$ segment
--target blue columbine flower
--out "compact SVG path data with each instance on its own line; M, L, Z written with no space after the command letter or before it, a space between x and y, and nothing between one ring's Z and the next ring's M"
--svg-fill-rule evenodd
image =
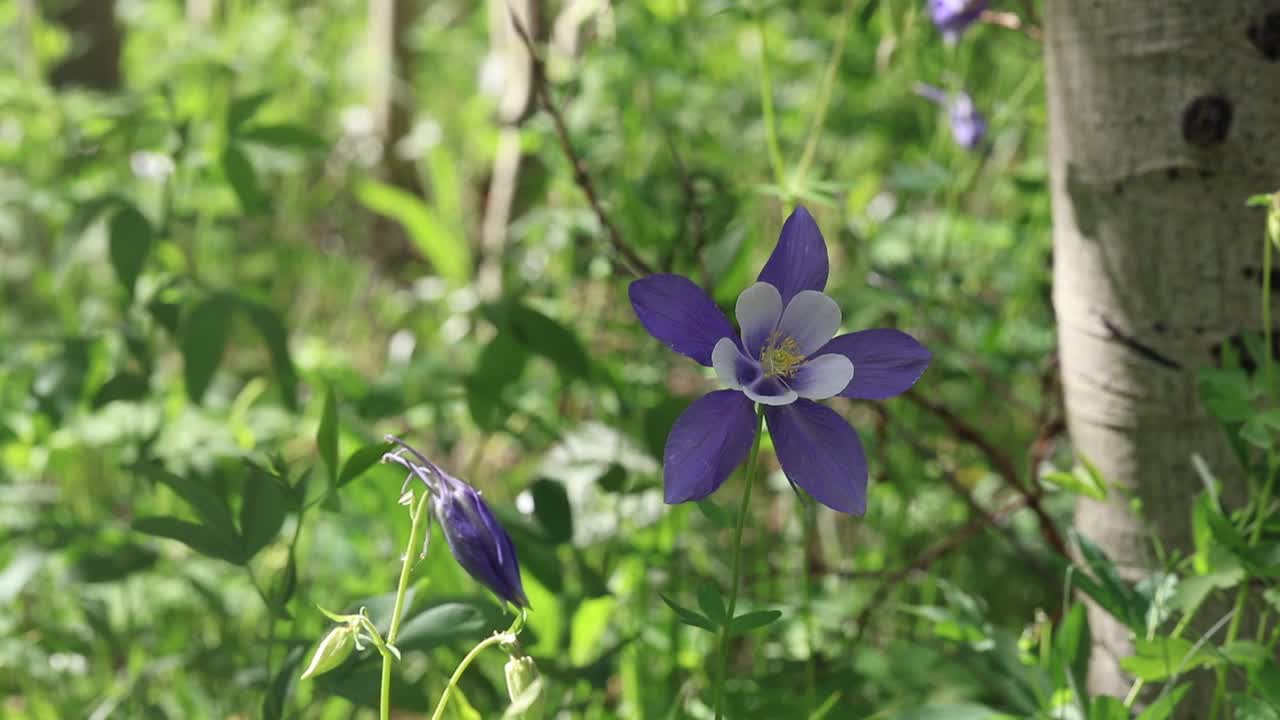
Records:
M910 335L894 329L867 330L833 337L841 325L841 311L835 301L822 293L830 272L825 242L811 214L799 206L783 225L777 246L756 280L737 300L735 313L742 332L738 333L708 295L691 280L676 274L655 274L630 283L629 293L635 312L649 333L676 351L712 368L727 389L714 391L697 400L675 421L664 450L664 482L666 503L700 500L716 490L746 457L755 437L754 403L760 403L782 469L790 481L830 508L861 515L866 509L867 466L860 439L852 427L834 411L814 401L837 396L868 399L890 398L910 388L925 371L932 355Z
M398 444L401 449L385 455L383 459L397 463L407 468L424 483L431 495L431 511L441 525L446 541L455 559L473 578L493 591L500 599L518 607L530 607L523 589L518 560L510 537L498 522L477 490L465 482L446 473L415 449L393 436L386 436L387 441Z
M977 148L985 137L987 125L984 115L978 111L971 97L962 90L950 95L941 89L924 83L917 83L914 88L916 93L942 106L947 112L952 136L956 143L969 150Z
M966 29L980 18L987 7L987 0L928 0L928 10L933 23L941 32L945 41L950 44L955 43Z

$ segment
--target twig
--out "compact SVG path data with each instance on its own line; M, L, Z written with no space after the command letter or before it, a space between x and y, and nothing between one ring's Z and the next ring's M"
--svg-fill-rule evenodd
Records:
M1046 541L1064 558L1071 558L1067 544L1051 518L1041 504L1039 494L1022 482L1017 469L1010 457L999 449L983 434L943 405L927 399L913 389L904 394L907 399L929 412L942 421L954 435L978 449L988 460L1007 485L1017 491L1026 498L1028 507L1036 514Z
M982 529L989 521L987 517L980 516L959 527L944 540L936 544L919 555L910 564L883 576L884 580L855 620L855 633L852 644L859 643L867 626L870 616L886 601L893 590L913 574L926 571L933 563L962 546ZM998 510L990 516L999 526L1007 516L1027 506L1028 498L1024 496L1015 499ZM852 577L847 573L836 573L842 577ZM863 578L868 577L864 574L859 575Z
M1027 19L1025 20L1016 13L1003 11L985 10L979 18L981 22L1021 32L1028 37L1038 42L1043 42L1043 30L1033 21L1034 15L1033 9L1027 4Z
M652 269L622 238L616 226L603 208L593 181L586 169L585 164L573 146L563 115L553 100L545 70L545 63L535 47L531 36L515 13L508 7L508 15L516 32L528 49L533 63L532 74L536 94L541 105L552 119L558 140L564 155L572 167L574 180L587 199L595 215L605 231L606 237L612 247L622 258L629 271L638 277L654 273Z

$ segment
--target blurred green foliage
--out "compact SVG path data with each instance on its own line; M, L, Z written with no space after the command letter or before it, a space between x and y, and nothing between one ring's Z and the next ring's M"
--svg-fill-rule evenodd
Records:
M645 336L626 303L626 280L545 112L534 112L517 130L522 163L501 248L479 242L502 133L483 71L491 51L488 8L465 0L425 2L402 32L408 60L394 92L411 125L390 151L413 169L409 187L389 180L370 85L365 3L217 1L207 22L187 17L182 3L117 0L123 86L111 92L52 86L46 78L77 40L29 0L0 7L0 294L0 712L11 717L373 717L379 659L367 648L316 680L299 681L308 652L331 627L316 606L367 613L384 632L410 521L396 501L402 475L379 463L384 432L400 433L483 491L516 541L533 610L523 641L543 672L543 702L566 717L705 718L713 636L691 625L724 622L717 588L728 575L723 508L662 505L659 466L666 430L708 380ZM832 289L850 327L909 328L936 356L914 399L837 406L862 431L873 471L869 513L861 520L803 508L774 465L748 523L742 635L731 662L730 717L773 718L1130 717L1120 701L1077 699L1089 642L1081 604L1063 601L1063 567L999 460L1021 464L1038 437L1052 446L1055 400L1041 47L1029 37L987 24L945 47L914 1L762 3L548 2L546 25L580 12L576 50L546 45L550 89L575 148L621 238L653 267L688 274L729 304L768 252L790 201L803 201L817 213L833 255ZM415 571L392 698L397 709L428 713L463 652L510 620L446 555L434 549ZM970 91L992 124L980 153L953 146L943 114L910 90L917 80ZM484 657L453 700L453 717L500 717L509 701L499 657ZM1075 584L1121 617L1147 624L1151 597L1109 575L1105 556L1086 553L1094 580ZM1062 449L1036 458L1059 469L1042 502L1066 525L1072 492L1105 492L1105 481L1076 471ZM1167 680L1157 647L1143 644L1128 668L1151 681ZM761 79L774 101L783 176L770 164ZM474 278L488 266L501 277L497 292L482 292ZM1228 522L1206 507L1205 528L1230 535ZM825 69L839 46L822 127ZM1190 664L1218 665L1220 656L1193 652ZM1217 589L1240 583L1202 568Z

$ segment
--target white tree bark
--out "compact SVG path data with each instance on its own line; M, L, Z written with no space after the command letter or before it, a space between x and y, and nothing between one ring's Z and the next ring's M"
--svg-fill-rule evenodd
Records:
M1045 20L1054 222L1054 297L1069 431L1078 454L1095 463L1114 488L1107 502L1081 502L1076 513L1076 525L1136 577L1154 569L1148 551L1152 529L1168 549L1190 546L1190 499L1203 488L1189 460L1198 452L1229 484L1239 472L1221 433L1198 402L1196 369L1214 363L1214 349L1238 333L1260 330L1260 267L1263 214L1244 205L1247 196L1280 188L1280 0L1047 0ZM1115 663L1129 651L1125 630L1093 607L1090 617L1095 643L1090 675L1092 691L1122 695L1131 685ZM1206 708L1193 697L1180 712L1182 717L1207 717ZM1133 515L1122 487L1141 500L1142 523Z

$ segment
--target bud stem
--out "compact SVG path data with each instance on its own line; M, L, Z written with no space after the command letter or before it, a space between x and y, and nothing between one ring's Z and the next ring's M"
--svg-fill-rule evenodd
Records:
M431 493L423 490L411 512L411 529L399 579L390 626L384 645L379 643L379 650L383 656L380 692L380 720L390 720L390 694L391 668L394 658L385 645L394 645L402 620L409 579L414 563L415 549L421 541L424 520L430 512L427 505Z
M484 650L493 645L515 643L517 639L515 633L511 631L497 633L477 644L462 660L448 682L432 715L430 720L441 720L453 690L457 685L465 671L478 655ZM521 622L518 618L517 622Z

